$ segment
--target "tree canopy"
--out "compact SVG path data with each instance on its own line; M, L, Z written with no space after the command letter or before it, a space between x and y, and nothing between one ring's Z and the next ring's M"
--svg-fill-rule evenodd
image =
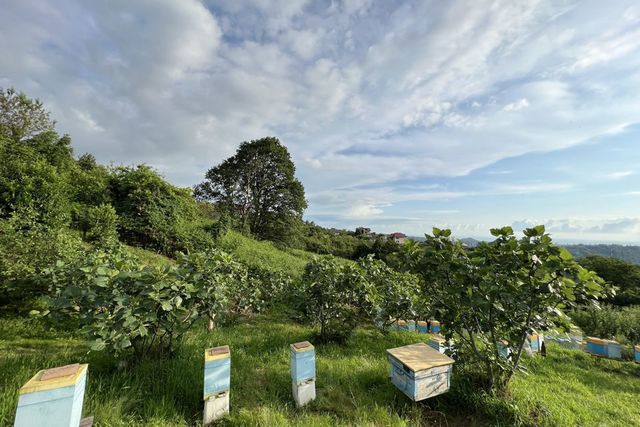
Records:
M0 87L0 135L8 139L19 141L29 138L39 133L52 130L55 122L51 121L49 112L45 110L41 101L37 99L28 98L24 93L18 92L12 88L4 90Z
M292 223L300 221L304 210L307 206L303 185L295 176L295 166L286 147L274 136L241 143L235 155L209 170L204 181L195 188L195 194L198 199L215 203L222 211L236 219L239 227L250 232L258 238L280 241L286 240Z

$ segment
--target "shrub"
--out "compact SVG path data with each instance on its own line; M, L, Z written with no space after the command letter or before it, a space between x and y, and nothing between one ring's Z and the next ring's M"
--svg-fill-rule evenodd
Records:
M615 339L623 343L636 344L640 344L640 306L635 306L619 308L609 306L605 306L601 308L595 307L581 307L571 312L570 316L574 323L582 329L585 334L592 336L608 339Z
M358 264L362 269L367 280L376 291L376 303L374 311L374 320L386 327L395 319L409 319L424 318L426 314L426 306L421 305L418 296L420 292L420 282L417 276L409 273L401 273L390 268L382 261L374 259L372 255L360 260Z
M374 306L375 293L369 284L361 268L351 263L341 262L331 257L325 258L316 258L307 265L303 278L304 290L302 294L304 310L320 328L319 339L324 342L331 341L345 341L351 334L358 323L370 315Z
M37 276L45 269L53 265L59 260L65 262L72 262L80 257L84 249L80 238L66 230L51 229L38 222L37 218L12 216L9 220L0 220L0 307L20 312L28 311L34 308L35 299L47 292L47 287L37 280Z
M110 204L102 204L98 206L88 206L79 222L80 222L85 239L90 242L94 242L100 245L107 246L117 242L117 232L116 227L118 218L115 210Z
M81 262L73 264L58 262L56 266L46 271L44 277L51 285L53 315L62 315L75 319L82 331L92 339L92 350L105 350L119 355L132 348L139 357L154 354L171 354L174 345L198 318L199 301L195 286L183 278L176 267L153 268L143 266L123 249L108 252L100 251L88 254Z

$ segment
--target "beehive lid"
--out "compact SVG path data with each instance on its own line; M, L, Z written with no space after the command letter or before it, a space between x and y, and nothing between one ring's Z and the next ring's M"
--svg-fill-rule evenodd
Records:
M634 348L636 352L640 352L640 345L635 345Z
M594 344L601 345L607 345L608 341L607 340L593 337L587 337L587 342Z
M295 343L290 346L291 350L295 352L301 352L312 351L314 348L312 344L310 342L306 341L302 341L302 342Z
M424 343L419 343L386 350L388 353L413 371L416 372L441 366L449 365L454 363L454 360L434 349Z
M427 322L425 321L419 321L416 323L420 326L427 326Z
M396 321L397 325L406 326L407 324L408 323L404 320L398 320Z
M440 322L435 320L431 320L430 322L433 326L440 325Z
M230 357L230 349L228 345L224 345L226 346L221 346L212 348L205 350L205 362L222 359Z
M84 372L86 372L88 365L86 364L76 364L78 363L40 371L25 384L20 390L19 394L24 394L71 386L75 385Z
M444 343L446 341L445 337L439 334L431 334L430 339L431 340L436 341L440 343Z

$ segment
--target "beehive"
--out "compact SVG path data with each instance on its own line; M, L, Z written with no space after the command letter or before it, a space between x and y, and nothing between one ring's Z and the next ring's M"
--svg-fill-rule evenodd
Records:
M541 352L542 349L542 345L544 341L544 338L542 334L534 333L528 336L528 341L532 352L535 353Z
M416 330L416 322L413 320L409 320L405 323L407 323L407 329L411 332L415 332Z
M291 368L292 390L293 396L297 406L300 407L305 405L315 399L315 380L316 376L315 355L315 350L313 345L307 341L304 341L290 345L290 360Z
M397 320L396 322L398 330L403 331L409 331L409 327L406 321L404 320Z
M615 359L621 359L621 345L615 341L596 338L592 337L588 337L586 344L586 351L591 354L597 356L610 358Z
M511 349L508 346L508 342L504 341L501 341L497 343L497 347L499 355L504 358L507 359L511 353Z
M431 333L437 333L441 331L441 326L439 321L431 320L429 323Z
M443 354L445 353L445 351L448 347L446 341L446 339L441 335L437 334L433 334L429 336L428 344L429 346Z
M81 419L88 364L73 364L56 368L40 371L33 377L20 389L18 404L14 427L46 426L55 427L78 427Z
M449 391L453 361L454 360L423 343L419 343L387 350L390 365L392 370L391 379L393 384L413 401L420 401Z
M635 357L634 358L635 362L640 363L640 345L636 345L635 347L634 345L634 353Z
M417 332L422 333L428 333L428 323L425 321L418 321L417 324Z
M203 420L205 425L221 418L229 412L230 378L230 373L231 363L229 346L221 346L205 350L204 385L203 395L205 403Z

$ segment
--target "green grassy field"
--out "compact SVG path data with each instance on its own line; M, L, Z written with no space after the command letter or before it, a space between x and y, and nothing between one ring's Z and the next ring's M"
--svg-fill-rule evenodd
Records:
M551 344L548 358L538 357L527 361L530 374L519 374L513 382L508 399L498 399L476 393L453 377L452 390L447 394L415 405L395 389L388 379L385 349L424 340L425 335L394 331L386 336L372 328L359 328L346 346L326 345L317 347L317 400L305 409L296 409L291 396L288 350L289 343L313 338L313 329L281 318L260 316L244 320L240 324L207 333L203 325L190 333L173 359L143 361L120 364L98 354L88 354L86 345L72 336L48 330L39 321L0 319L0 426L11 425L17 402L17 391L37 370L75 362L90 363L88 387L86 391L84 413L94 415L96 426L180 426L197 425L201 420L203 376L203 349L212 346L230 344L232 352L231 414L220 425L239 426L357 426L478 425L620 426L640 425L640 364L596 359L579 352L559 349Z

